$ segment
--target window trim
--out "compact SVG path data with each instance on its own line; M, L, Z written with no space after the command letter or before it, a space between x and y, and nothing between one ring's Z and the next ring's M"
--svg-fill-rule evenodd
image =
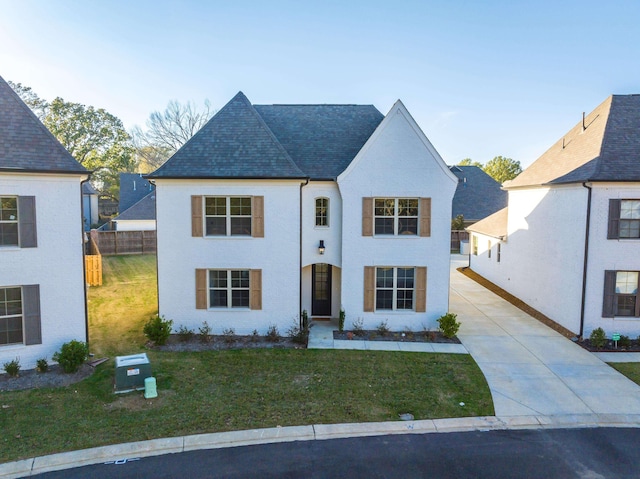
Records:
M4 199L11 199L15 200L16 208L16 216L14 220L2 220L0 216L0 224L15 224L16 228L16 243L6 244L0 243L0 248L20 248L20 214L19 197L14 195L2 195L0 198L0 202Z
M474 234L472 236L472 253L474 256L478 256L478 236Z
M383 237L420 237L420 221L421 217L420 204L420 197L373 197L373 235ZM376 200L394 200L393 212L393 216L379 215L376 214ZM416 215L406 216L400 216L399 213L400 208L399 204L401 200L415 200L417 204L416 209ZM393 218L393 233L376 233L376 219L387 219L389 218ZM401 218L414 219L416 224L416 229L415 233L411 232L399 232Z
M413 266L376 266L374 269L374 312L383 312L387 313L392 312L397 313L412 312L416 312L417 276L417 267ZM392 269L392 278L393 284L391 289L392 291L392 309L386 309L378 308L378 290L388 290L391 288L382 288L378 286L378 269ZM413 272L413 288L398 288L398 269L411 269ZM398 290L407 291L412 291L411 300L411 308L398 308L397 302L398 300Z
M251 269L226 269L212 268L207 270L207 309L212 310L251 310ZM226 272L227 279L226 277L227 284L226 288L215 288L211 286L210 275L211 271L222 271ZM211 292L214 290L222 290L226 290L227 296L227 306L211 306ZM235 272L246 272L248 277L247 279L248 283L248 287L233 287L233 280L232 273ZM233 291L247 291L247 306L233 306Z
M330 198L325 196L321 196L314 199L315 227L318 228L326 228L330 227ZM322 218L318 216L318 207L319 209L318 202L322 200L326 200L324 220L325 218L325 224L318 224L318 220Z
M21 286L0 286L0 291L5 291L9 289L15 289L19 290L20 294L20 314L0 315L0 321L7 321L13 318L20 318L21 330L21 335L22 339L18 342L0 342L0 348L9 347L19 345L25 345L25 301L24 294L23 290Z
M253 197L244 195L208 195L203 197L203 236L207 238L243 237L253 237L254 235L253 229L254 211ZM220 215L207 215L207 199L211 199L225 198L225 234L207 234L207 218L220 218L224 216ZM248 199L251 210L250 215L231 215L231 198ZM251 231L247 234L232 234L232 218L249 218L250 224L249 226Z

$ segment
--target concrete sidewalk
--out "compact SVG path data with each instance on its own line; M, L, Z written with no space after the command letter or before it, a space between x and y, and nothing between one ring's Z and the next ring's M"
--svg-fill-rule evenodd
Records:
M452 261L450 292L450 311L456 313L462 324L458 336L484 373L492 394L496 415L503 417L538 415L545 416L595 414L640 414L640 387L606 364L597 356L587 351L460 273L454 268L465 264L466 257L454 257Z

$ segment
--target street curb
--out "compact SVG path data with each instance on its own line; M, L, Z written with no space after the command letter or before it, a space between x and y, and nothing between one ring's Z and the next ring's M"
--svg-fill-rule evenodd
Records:
M256 445L272 443L405 434L422 434L479 431L574 428L615 427L640 427L640 415L610 414L586 414L580 415L535 416L512 416L498 417L494 416L455 418L428 420L341 424L327 424L268 428L195 435L127 443L68 452L0 464L0 479L12 479L99 463L116 462L160 455L198 450Z

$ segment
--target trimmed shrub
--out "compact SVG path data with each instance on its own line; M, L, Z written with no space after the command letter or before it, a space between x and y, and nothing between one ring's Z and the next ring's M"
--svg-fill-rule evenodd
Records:
M42 358L37 360L36 365L36 370L41 373L44 373L48 371L49 367L48 363L46 358Z
M266 336L267 341L272 342L276 342L280 341L281 338L277 327L275 324L271 324L268 329Z
M144 326L143 331L146 337L157 345L164 345L170 336L172 330L173 320L167 320L161 316L157 315L151 318Z
M460 327L460 323L457 319L457 315L454 313L447 313L438 319L439 327L444 337L449 338L453 338L457 333Z
M598 327L591 332L589 339L592 346L599 349L605 346L606 342L606 334L604 330L600 327Z
M361 318L356 319L358 320L353 321L352 326L352 330L355 336L363 337L365 334L363 323L363 319Z
M294 342L300 344L307 344L309 333L309 328L307 327L300 328L295 319L293 325L289 328L287 332L287 336Z
M346 313L344 309L342 308L341 307L339 314L339 332L343 332L344 330L344 326L346 317Z
M59 363L65 373L75 373L88 357L89 352L86 343L75 340L63 344L59 352L54 353L52 357L53 360Z
M211 334L212 330L211 326L206 322L208 321L204 321L202 326L199 328L199 332L200 340L205 343L207 343L211 341Z
M6 362L3 364L3 368L7 374L11 377L17 377L19 376L19 372L21 368L20 362L18 357L16 357L16 359Z
M376 330L381 336L385 336L390 331L387 320L385 320L380 322L376 328Z
M235 332L234 328L227 328L222 331L223 338L225 343L230 344L234 342L235 340Z

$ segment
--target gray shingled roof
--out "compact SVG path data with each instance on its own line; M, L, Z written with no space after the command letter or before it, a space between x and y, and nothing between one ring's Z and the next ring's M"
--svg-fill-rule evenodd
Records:
M307 177L295 164L242 92L240 92L227 104L163 165L147 177L154 178L302 178Z
M124 211L119 215L113 219L113 221L126 220L156 220L156 197L155 190L145 196L136 203Z
M0 76L0 171L25 171L49 173L88 173L58 141L38 119L7 83Z
M154 178L292 178L335 179L350 163L384 117L373 105L251 105L248 99L240 92L164 165L147 177Z
M85 182L83 183L82 184L82 194L87 195L97 195L99 194L97 190L92 186L90 182Z
M516 178L510 182L504 183L506 188L552 184L606 181L640 181L640 95L612 95L585 117L585 130L581 121Z
M119 211L124 212L147 195L154 190L154 186L139 173L119 173Z
M452 207L452 219L459 215L463 215L465 220L470 221L476 221L486 217L507 206L507 192L501 189L501 185L497 182L480 168L476 166L461 166L457 165L449 168L455 174L459 181L454 195Z
M506 207L497 212L481 220L466 228L466 230L479 233L488 236L498 238L502 238L507 235L508 219L508 208Z
M345 170L380 123L384 117L373 105L254 105L256 110L301 170L312 179L334 179Z

